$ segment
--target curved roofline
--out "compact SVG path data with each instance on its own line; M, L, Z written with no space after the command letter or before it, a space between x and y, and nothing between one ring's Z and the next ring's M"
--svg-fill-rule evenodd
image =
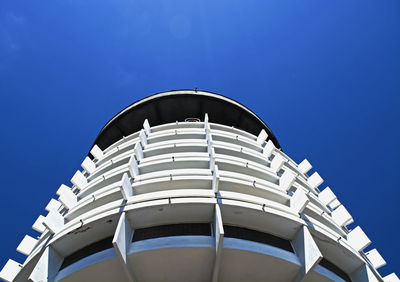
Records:
M200 97L206 97L219 100L227 106L225 107L235 107L246 114L251 118L256 120L261 129L265 129L268 134L268 138L272 141L277 148L281 148L275 136L267 125L253 112L245 106L238 102L232 99L217 93L207 91L188 89L181 89L179 90L173 90L157 93L137 101L128 106L119 112L105 124L97 136L92 146L92 147L101 140L105 145L102 146L98 144L100 148L104 150L106 148L116 141L109 144L106 139L105 132L115 125L118 130L122 132L123 131L118 124L118 120L138 108L155 102L159 100L171 97L174 98L193 95L197 99ZM132 121L142 125L144 120L149 118L148 116L144 116L142 121ZM219 109L214 109L206 108L205 112L212 110L214 111ZM210 121L218 123L219 121L210 119ZM250 131L243 128L237 127L246 131ZM151 126L154 126L150 120L149 121ZM236 127L234 123L232 126ZM186 117L192 117L191 115ZM168 123L169 121L164 122Z

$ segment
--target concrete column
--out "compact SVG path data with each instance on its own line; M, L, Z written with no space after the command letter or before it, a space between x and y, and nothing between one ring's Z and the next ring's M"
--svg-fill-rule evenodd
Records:
M224 231L222 217L220 208L218 204L216 204L215 207L214 225L215 247L216 254L215 257L212 280L213 282L217 282L218 280L220 265L222 257L223 241L224 235Z
M118 258L129 281L133 282L135 280L134 277L133 271L130 266L127 257L127 253L131 244L134 231L131 227L126 216L125 212L122 212L120 218L112 242L113 245Z
M49 281L54 281L57 274L61 266L63 261L63 257L58 254L51 246L47 246L33 270L29 277L30 281L38 282Z
M307 276L314 268L320 261L323 257L318 247L312 237L307 227L303 225L296 235L295 239L292 241L294 249L302 264L302 267L295 280L296 281L303 281Z

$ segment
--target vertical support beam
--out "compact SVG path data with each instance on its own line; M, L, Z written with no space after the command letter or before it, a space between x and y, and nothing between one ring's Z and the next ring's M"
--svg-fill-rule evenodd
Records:
M290 206L296 214L297 213L302 213L305 208L309 200L306 194L301 188L297 188L297 189L294 193L290 199Z
M365 264L355 271L350 275L351 281L356 282L377 282L379 281L371 270L368 265Z
M139 170L138 163L135 157L135 154L131 154L133 155L131 156L128 165L130 174L132 178L134 178L139 175Z
M82 163L81 166L86 172L90 174L93 173L96 168L96 166L94 162L88 157L86 157Z
M209 166L211 171L215 171L215 165L216 167L215 158L215 152L214 148L211 147L209 152L210 160Z
M215 243L216 253L213 272L212 279L213 282L217 282L218 281L220 265L222 256L223 243L224 235L224 231L222 217L220 208L218 204L216 204L215 207L214 228Z
M71 180L72 185L73 184L81 190L85 188L86 187L88 182L87 181L86 177L82 174L82 172L78 170L74 175Z
M218 167L219 166L215 165L213 173L212 185L212 189L214 193L217 193L219 190L218 185L219 187L219 177L220 179Z
M18 246L16 250L20 253L25 254L23 255L29 256L32 251L36 245L38 241L38 240L28 235L25 235L25 236L21 242Z
M134 193L133 192L132 185L129 178L127 173L124 173L121 182L120 189L123 196L124 200L128 200L129 197L133 196Z
M306 174L312 167L312 165L307 161L309 160L305 159L298 165L298 169L301 173Z
M208 140L210 133L210 126L208 122L208 115L206 112L204 119L204 127L206 135L206 139Z
M49 281L54 281L57 274L61 266L63 261L63 257L58 254L51 246L47 246L33 270L29 277L30 281L38 282Z
M9 259L3 268L0 273L0 279L4 280L5 281L10 282L14 281L14 280L22 268L22 265L15 261L11 259Z
M357 252L364 250L371 242L369 238L367 236L359 226L357 226L357 227L347 234L347 240L351 247L352 246Z
M206 138L208 141L211 135L210 128L210 124L208 122L208 116L207 113L204 119L204 129L206 132Z
M77 197L67 185L62 184L57 191L56 194L60 196L59 199L59 200L63 205L66 209L70 210L71 209L75 206L77 205L78 201Z
M129 281L133 282L135 280L134 277L133 272L128 262L127 253L133 237L133 232L134 232L129 223L125 212L122 212L112 241L113 246L126 275Z
M263 145L263 143L267 140L268 136L267 132L263 129L262 129L257 138L257 142L259 145Z
M207 124L208 124L209 118L207 113L205 113L204 119L204 123Z
M141 143L139 142L138 141L135 145L134 149L134 153L136 157L137 160L139 161L144 158L144 155Z
M96 145L94 145L90 152L93 157L99 161L103 156L104 155L102 150Z
M143 122L143 127L145 131L145 132L147 135L148 136L151 132L150 123L149 125L148 119L145 119L144 124Z
M147 145L148 144L147 139L147 137L144 130L142 129L139 134L139 137L140 141L143 145Z
M320 261L323 257L307 227L303 225L297 233L295 238L292 243L296 253L302 263L302 267L295 280L296 281L303 281L306 277Z
M211 171L214 171L215 169L215 150L213 147L212 137L210 131L209 124L207 123L206 122L205 127L207 143L207 150L209 154L210 160L210 167ZM207 116L206 116L207 118L209 117Z
M207 142L207 149L208 153L211 153L212 145L213 141L212 143L212 137L210 133L208 132L206 136Z
M208 132L206 136L207 141L208 151L210 153L213 146L212 147L213 143L212 145L213 142L212 141L212 137L210 132Z

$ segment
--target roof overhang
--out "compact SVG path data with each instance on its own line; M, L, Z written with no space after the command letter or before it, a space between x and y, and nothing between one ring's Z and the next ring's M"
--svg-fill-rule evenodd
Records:
M155 126L178 121L181 122L188 118L196 118L203 120L206 112L210 120L208 121L238 128L258 136L263 128L268 134L269 138L277 148L280 148L278 141L267 125L254 113L244 106L237 102L224 96L206 91L184 90L175 90L152 95L136 102L127 107L112 118L102 129L96 138L94 144L96 144L103 150L122 138L142 129L144 120L147 118L151 126Z

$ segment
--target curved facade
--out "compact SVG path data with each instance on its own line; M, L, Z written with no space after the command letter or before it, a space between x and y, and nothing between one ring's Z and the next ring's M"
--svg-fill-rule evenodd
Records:
M0 278L7 281L279 281L398 281L396 274L382 278L376 270L386 263L376 250L364 251L371 242L359 226L350 231L345 227L354 220L329 187L320 191L318 187L324 182L317 172L307 175L312 166L306 159L298 165L281 150L278 141L267 126L253 113L243 106L225 97L209 92L183 90L157 94L133 104L118 114L103 128L79 170L72 177L70 186L62 185L57 191L58 199L52 199L46 207L47 215L38 217L32 228L41 234L37 240L27 234L16 250L28 256L22 265L10 259L0 274Z

